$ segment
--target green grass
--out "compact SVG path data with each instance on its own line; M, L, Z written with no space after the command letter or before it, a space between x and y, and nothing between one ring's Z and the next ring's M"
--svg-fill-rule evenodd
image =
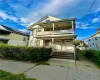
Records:
M1 70L0 71L0 80L37 80L32 78L27 78L23 73L19 74L14 74Z
M40 62L35 63L38 65L50 65L50 64L44 61Z

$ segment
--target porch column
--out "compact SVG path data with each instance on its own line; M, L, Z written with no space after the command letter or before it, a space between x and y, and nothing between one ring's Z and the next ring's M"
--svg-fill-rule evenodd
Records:
M54 36L54 23L52 24L53 30L52 36L53 34ZM54 38L52 38L52 48L54 45Z
M71 21L72 25L72 29L74 33L74 21Z
M76 48L74 43L73 41L74 51L74 57L76 60ZM73 39L74 41L74 38Z

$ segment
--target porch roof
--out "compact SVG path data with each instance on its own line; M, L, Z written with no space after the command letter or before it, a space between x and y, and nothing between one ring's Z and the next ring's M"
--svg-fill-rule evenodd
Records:
M77 36L78 35L70 34L65 34L61 35L48 35L40 36L36 36L36 38L41 39L42 39L49 38L47 39L53 38L66 39L74 38L74 40Z
M61 20L48 22L39 23L38 25L44 28L48 29L52 29L53 27L53 22L54 24L54 28L57 29L63 29L61 30L65 29L69 29L72 28L72 25L74 29L75 28L75 19L71 19L71 20L65 19L66 20ZM73 21L74 24L72 24L72 21Z

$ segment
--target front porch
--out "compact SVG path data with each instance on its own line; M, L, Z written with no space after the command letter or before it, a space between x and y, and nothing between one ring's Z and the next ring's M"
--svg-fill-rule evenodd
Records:
M61 51L66 52L74 52L75 50L74 49L74 45L73 40L67 39L52 39L54 40L50 39L43 39L43 46L46 47L52 47L54 52L63 52Z

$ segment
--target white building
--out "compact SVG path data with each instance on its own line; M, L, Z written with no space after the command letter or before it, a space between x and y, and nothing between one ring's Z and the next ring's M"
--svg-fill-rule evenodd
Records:
M75 54L75 47L73 41L76 37L75 33L74 35L75 27L75 19L69 19L61 20L61 19L50 16L47 16L37 22L29 26L28 29L31 31L29 39L29 46L38 47L52 47L54 52L73 52L71 53Z
M98 29L98 31L93 35L88 38L88 45L89 49L100 50L100 29Z

